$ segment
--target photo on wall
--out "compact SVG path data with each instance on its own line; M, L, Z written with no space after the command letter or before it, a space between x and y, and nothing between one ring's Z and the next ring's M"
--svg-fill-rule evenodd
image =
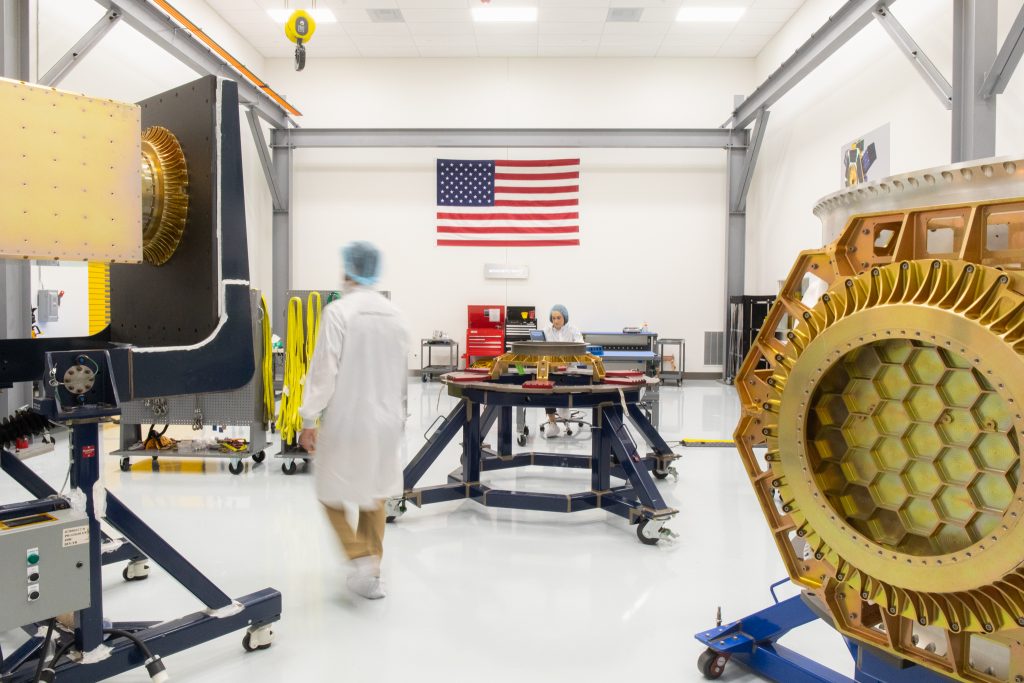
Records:
M850 187L857 184L874 181L890 175L890 124L886 124L844 145L841 150L841 163L842 187Z

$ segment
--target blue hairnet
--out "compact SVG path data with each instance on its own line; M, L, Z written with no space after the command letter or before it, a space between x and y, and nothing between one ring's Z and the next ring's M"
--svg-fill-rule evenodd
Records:
M372 243L365 241L353 241L346 245L342 250L343 265L346 276L357 283L368 286L373 284L378 280L380 269L380 252Z
M551 307L551 313L556 312L556 311L561 313L565 323L569 323L569 316L567 308L563 305L557 304ZM550 312L549 314L549 320L550 318Z

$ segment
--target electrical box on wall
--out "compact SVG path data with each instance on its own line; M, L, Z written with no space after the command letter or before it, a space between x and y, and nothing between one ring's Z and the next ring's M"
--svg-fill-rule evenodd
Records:
M59 318L60 292L57 290L42 289L38 291L37 302L37 321L40 323L48 323L57 322Z

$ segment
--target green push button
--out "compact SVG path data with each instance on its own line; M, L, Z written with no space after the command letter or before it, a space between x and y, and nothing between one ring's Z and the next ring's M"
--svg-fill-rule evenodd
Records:
M38 564L40 558L38 552L29 552L27 556L27 561L28 565L34 565Z

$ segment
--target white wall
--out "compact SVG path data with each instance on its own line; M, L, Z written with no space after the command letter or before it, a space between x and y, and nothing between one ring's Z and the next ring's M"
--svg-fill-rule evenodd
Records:
M59 85L60 89L130 102L140 100L196 79L200 76L122 21L110 31ZM269 288L270 280L269 238L271 227L271 208L269 195L249 129L243 118L242 125L242 147L251 276L255 286ZM79 0L38 0L37 70L40 76L44 73L106 12L99 4ZM260 76L265 66L262 56L201 0L177 0L174 6ZM69 322L47 331L52 337L87 333L87 317L69 313L80 292L84 302L87 289L86 268L62 268L47 269L61 272L61 281L66 292L62 316L67 312ZM47 286L52 287L48 276L44 274ZM35 301L35 286L32 295L33 306Z
M692 372L714 370L703 365L703 331L723 329L722 305L725 213L725 154L720 150L440 150L313 150L296 152L293 216L293 283L296 288L325 288L338 286L338 247L358 237L379 243L385 254L383 286L408 316L417 339L441 328L464 342L467 304L534 305L545 312L554 302L567 304L573 320L584 329L615 328L647 322L658 334L688 339L687 369ZM717 127L727 115L734 95L753 87L752 60L603 59L599 60L452 59L448 60L311 60L305 71L295 74L289 61L269 60L269 79L303 111L302 125L332 127ZM581 248L440 248L435 246L435 158L541 158L548 156L581 156ZM529 265L530 280L506 283L484 280L483 264L489 262Z
M886 123L891 123L892 145L891 173L950 163L952 115L942 105L879 24L871 24L772 107L769 124L748 200L747 292L774 293L801 249L819 247L823 241L820 223L810 212L818 199L840 189L839 152L841 145ZM900 0L891 4L893 13L945 75L952 80L952 2L929 0ZM760 83L843 4L840 0L809 0L757 58L757 76ZM1024 122L1020 114L1024 100L1024 70L1019 70L998 102L997 155L1024 154ZM1021 0L999 0L1000 43L1021 6Z

